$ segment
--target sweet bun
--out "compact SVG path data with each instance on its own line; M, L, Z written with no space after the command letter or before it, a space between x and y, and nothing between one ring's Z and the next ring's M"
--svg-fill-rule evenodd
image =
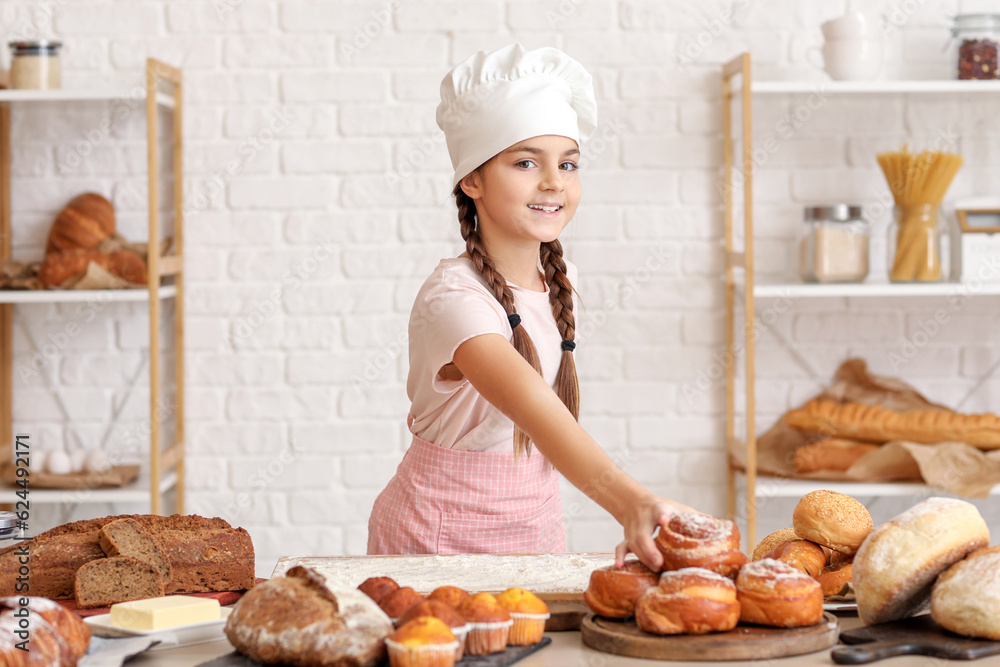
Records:
M771 559L762 559L748 564L741 569L736 579L737 598L740 604L740 621L744 622L777 627L797 627L818 624L823 618L823 598L820 584L814 579L785 563Z
M989 544L989 529L974 505L957 499L933 497L921 502L890 521L877 527L867 538L855 556L852 573L859 616L865 624L883 623L911 616L922 610L928 602L934 581L940 573L975 550Z
M1000 545L977 550L941 574L933 588L931 599L931 613L933 620L946 629L961 635L1000 641Z
M819 576L826 564L826 555L820 546L807 540L795 539L780 544L767 554L764 558L771 558L786 563L808 575L814 578Z
M584 593L584 599L590 609L597 615L609 618L626 618L634 615L636 601L648 589L657 585L660 576L653 572L638 560L630 560L625 562L622 568L611 566L595 569L591 574L588 587Z
M400 588L399 584L389 577L380 576L378 577L372 577L367 579L358 586L358 590L364 593L377 603L388 594Z
M732 630L740 620L740 604L737 600L737 590L731 579L703 568L684 568L661 573L658 585L644 592L636 604L636 624L642 631L660 635L697 634Z
M824 598L843 594L845 588L852 580L852 562L843 562L831 565L825 567L820 575L816 579L821 585Z
M696 513L675 513L665 525L661 525L654 540L657 547L663 554L663 570L675 570L690 567L701 567L728 577L735 576L741 566L748 562L747 556L740 551L740 537L738 528L734 522Z
M793 512L793 527L798 536L842 553L850 555L855 553L873 527L873 521L868 511L859 501L848 495L826 490L818 490L805 495L799 502Z
M752 557L754 561L762 559L773 549L779 545L790 540L800 539L793 529L789 527L773 532L761 540L754 549Z

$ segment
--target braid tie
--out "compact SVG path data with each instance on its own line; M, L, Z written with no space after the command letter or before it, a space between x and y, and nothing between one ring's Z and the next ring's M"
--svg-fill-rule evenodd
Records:
M521 318L517 313L508 315L508 320L511 327L513 329L517 328L521 322Z
M572 352L576 349L576 342L569 340L563 340L561 343L561 348L563 351Z

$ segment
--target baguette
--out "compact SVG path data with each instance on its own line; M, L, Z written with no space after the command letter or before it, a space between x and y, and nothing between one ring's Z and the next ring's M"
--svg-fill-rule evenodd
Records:
M798 429L838 437L880 443L896 440L904 440L925 444L934 444L942 442L963 442L982 449L1000 449L1000 417L993 414L963 414L946 411L930 410L901 412L877 406L851 402L841 403L826 399L814 399L802 407L785 413L786 424Z
M827 438L804 446L797 449L794 454L794 466L796 473L803 474L819 471L846 471L860 458L866 454L877 449L879 445L843 438Z

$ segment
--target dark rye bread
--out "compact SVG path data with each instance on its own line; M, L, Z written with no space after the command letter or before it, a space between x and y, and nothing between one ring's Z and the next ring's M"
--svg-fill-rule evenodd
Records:
M108 606L117 602L163 596L165 591L163 580L159 571L151 563L124 556L116 556L92 561L80 567L76 574L74 591L76 603L79 608L88 608Z
M74 595L74 581L77 570L86 563L105 557L96 532L63 535L60 540L46 541L36 544L32 541L20 542L28 547L30 574L28 591L18 591L16 587L21 565L18 553L12 551L0 556L0 596L25 594L52 599L71 599Z
M136 520L128 518L124 518L109 523L103 526L98 533L100 544L104 552L109 557L120 556L129 556L152 564L160 573L165 582L170 581L171 573L171 566L158 538L153 535Z
M164 548L171 567L172 575L167 587L167 594L174 593L245 590L253 587L255 579L255 564L253 546L249 533L244 528L193 531L163 530L158 536Z

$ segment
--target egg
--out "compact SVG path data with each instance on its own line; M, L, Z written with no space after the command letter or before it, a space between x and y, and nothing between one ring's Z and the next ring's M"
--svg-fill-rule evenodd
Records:
M88 472L95 473L104 473L111 469L111 463L106 453L102 450L97 449L88 453L85 464L85 468Z
M71 473L72 469L69 454L62 450L57 450L50 453L47 458L46 465L46 471L52 474L62 475Z
M35 450L30 453L29 462L29 470L44 471L47 457L46 452L39 450Z
M69 457L71 469L73 473L78 473L83 471L87 457L87 451L80 448L74 448L69 451Z

